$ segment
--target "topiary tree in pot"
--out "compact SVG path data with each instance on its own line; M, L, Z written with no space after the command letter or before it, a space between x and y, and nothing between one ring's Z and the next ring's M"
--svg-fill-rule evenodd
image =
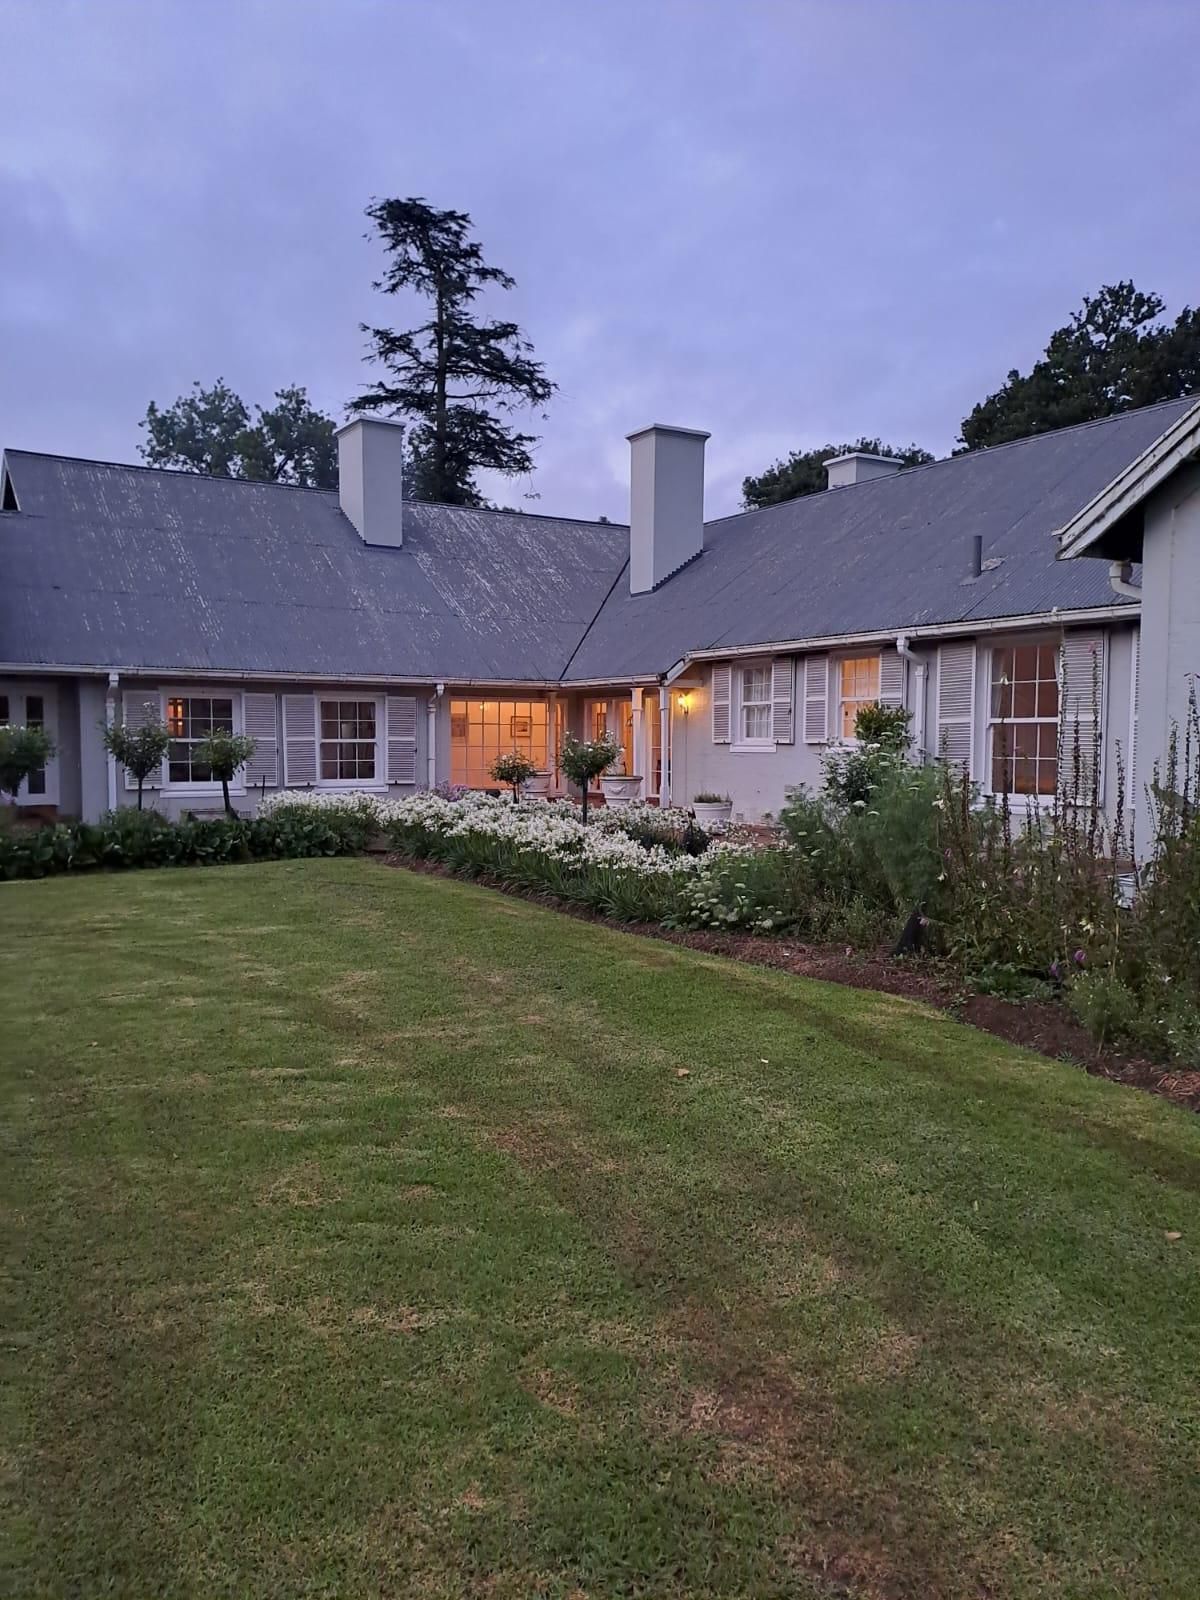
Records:
M601 737L590 741L580 741L569 732L565 737L560 758L561 769L570 782L580 788L582 796L582 820L586 825L588 814L588 785L610 767L621 752L621 747L617 740L607 733Z
M145 780L160 768L170 743L170 735L157 716L153 716L140 727L133 727L126 724L102 725L102 736L105 747L118 763L135 779L137 788L137 810L143 810L143 791Z
M509 784L512 789L514 803L519 803L522 785L535 775L538 769L535 763L524 753L516 749L497 757L489 767L490 775L498 781Z
M10 796L14 804L23 782L46 766L55 751L54 742L42 727L35 726L14 725L0 727L0 793Z
M195 746L193 763L208 765L214 778L221 782L225 812L229 817L235 815L229 796L229 784L254 753L257 743L252 737L234 734L223 730L216 730Z

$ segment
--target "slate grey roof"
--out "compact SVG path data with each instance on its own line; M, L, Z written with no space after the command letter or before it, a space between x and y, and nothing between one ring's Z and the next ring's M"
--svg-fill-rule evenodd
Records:
M706 524L704 553L650 595L630 596L626 568L628 530L623 526L409 503L402 550L366 547L339 509L336 494L11 451L5 457L21 510L0 514L0 660L27 664L450 681L581 681L654 676L694 651L1116 604L1101 561L1056 562L1053 534L1188 408L1180 400ZM984 560L999 564L966 583L973 534L984 536Z
M624 580L616 586L570 667L571 677L624 676L667 668L691 651L989 619L1118 603L1100 561L1057 562L1053 533L1194 403L1183 399L973 453L706 524L704 553L649 595L631 596ZM999 564L968 584L972 537L983 535L983 560Z
M627 531L616 526L413 503L405 506L403 549L368 548L339 509L337 494L9 451L5 457L21 511L0 515L0 661L36 663L421 679L552 680L558 677L625 559Z

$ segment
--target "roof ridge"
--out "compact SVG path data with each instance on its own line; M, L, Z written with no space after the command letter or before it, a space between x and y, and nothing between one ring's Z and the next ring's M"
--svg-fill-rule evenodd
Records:
M1192 405L1200 401L1200 391L1188 395L1180 396L1077 423L1026 435L994 445L958 451L932 461L901 468L898 472L806 495L799 495L764 506L748 508L706 521L705 527L775 510L779 506L791 504L798 500L815 499L824 495L894 481L900 477L995 453L1011 447L1027 445L1035 441L1111 424L1130 417L1142 415L1157 409L1183 404Z
M157 466L146 463L120 462L56 452L7 447L2 453L7 456L30 456L45 460L139 472L189 480L196 479L217 483L273 489L283 489L336 497L338 491L310 485L293 484L267 479L250 479L180 468ZM619 531L628 531L628 525L603 518L589 518L544 512L524 511L509 507L467 506L451 502L416 500L409 498L404 501L405 505L431 506L459 511L473 511L488 515L511 516L550 521L576 523L591 527L611 527Z

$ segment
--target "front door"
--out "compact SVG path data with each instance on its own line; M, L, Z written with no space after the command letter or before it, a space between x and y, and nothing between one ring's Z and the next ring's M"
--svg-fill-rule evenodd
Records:
M0 685L0 726L14 725L44 728L53 740L57 731L57 698L55 688L43 685ZM58 805L58 760L53 756L47 766L34 773L22 784L16 800L19 805Z

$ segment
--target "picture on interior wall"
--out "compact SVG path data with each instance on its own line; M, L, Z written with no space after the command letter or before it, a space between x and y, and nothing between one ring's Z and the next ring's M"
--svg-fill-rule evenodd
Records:
M455 740L467 740L468 718L466 712L457 712L451 714L451 738Z
M515 715L510 718L510 736L515 739L529 739L532 734L532 717Z

